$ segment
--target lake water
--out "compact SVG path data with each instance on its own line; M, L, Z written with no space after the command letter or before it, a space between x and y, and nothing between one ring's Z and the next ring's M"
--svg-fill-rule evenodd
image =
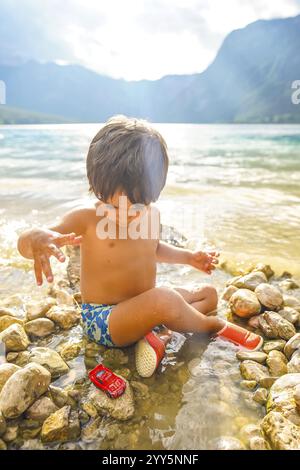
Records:
M173 226L190 240L190 247L205 245L218 247L222 253L222 260L231 271L258 262L268 262L280 273L287 269L300 279L300 185L300 125L180 125L158 124L159 128L169 145L170 167L167 184L158 202L164 224ZM203 449L210 448L212 440L225 436L237 436L242 423L257 423L263 414L263 408L246 398L240 387L239 364L235 356L236 347L221 341L203 341L199 338L174 334L160 372L143 382L149 386L150 399L138 401L135 416L135 421L119 425L124 440L107 441L101 437L83 437L76 445L82 448L128 448L160 449L164 448ZM51 224L56 218L88 197L85 169L85 158L91 138L97 133L99 124L83 125L11 126L0 128L0 301L10 295L19 295L15 300L20 317L24 315L22 304L32 298L42 299L48 287L36 288L34 281L30 261L21 258L16 249L17 234L33 224ZM162 265L158 274L158 284L174 286L180 284L191 286L208 280L207 276L187 267ZM82 352L77 358L69 362L70 372L59 379L55 385L66 386L88 377ZM82 329L78 326L68 331L46 338L43 344L54 348L61 342L82 340ZM221 270L216 270L209 280L216 285L220 294L229 275ZM37 440L25 442L25 448L39 448L41 444ZM54 272L63 271L65 266L54 262ZM134 371L133 351L129 350L130 366ZM226 313L221 306L220 315Z
M299 229L300 213L300 125L210 125L158 124L158 128L166 139L169 148L170 168L167 184L158 203L162 213L162 222L176 227L196 244L203 243L218 247L229 268L244 266L257 261L269 261L277 271L288 270L299 277L300 233ZM85 173L85 158L90 141L99 128L98 124L23 126L0 127L0 212L1 218L0 255L8 264L12 258L14 263L18 261L15 245L16 232L33 223L51 223L57 217L88 197Z

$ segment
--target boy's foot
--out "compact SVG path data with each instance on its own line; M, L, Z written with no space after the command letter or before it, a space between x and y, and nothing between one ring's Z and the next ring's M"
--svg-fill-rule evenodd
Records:
M225 326L217 333L217 336L230 341L244 349L248 350L253 351L260 349L263 343L263 338L255 333L251 332L244 328L239 326L232 323L226 322Z
M135 354L136 362L136 367L138 374L142 377L147 378L153 375L159 364L163 358L165 353L165 347L170 338L171 333L169 330L169 334L164 333L163 335L159 336L153 331L148 334L136 344Z

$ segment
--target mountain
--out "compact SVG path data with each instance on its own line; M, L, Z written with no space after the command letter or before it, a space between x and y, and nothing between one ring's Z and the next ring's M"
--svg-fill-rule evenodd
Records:
M300 78L300 15L293 18L257 21L244 28L232 32L226 37L213 62L205 71L199 74L167 76L159 80L125 81L103 76L77 65L62 66L52 63L41 64L33 61L13 66L0 65L0 79L6 82L8 105L26 110L60 116L64 119L88 122L103 122L110 116L117 113L146 118L156 122L220 123L225 122L300 122L300 107L291 103L292 82Z
M27 109L14 108L7 106L0 105L0 125L27 124L39 124L64 123L68 122L67 120L62 118L59 116L54 116L27 110Z

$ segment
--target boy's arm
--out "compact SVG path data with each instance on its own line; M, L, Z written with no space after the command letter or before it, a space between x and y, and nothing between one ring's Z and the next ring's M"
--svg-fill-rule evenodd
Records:
M159 262L174 264L187 264L208 274L212 273L218 263L219 252L211 251L206 252L202 251L195 251L195 252L185 249L175 247L161 241L159 241L156 254L157 260Z
M42 284L43 273L49 282L53 282L53 276L49 260L50 256L54 256L61 262L65 262L65 257L60 248L66 245L76 245L80 244L82 240L82 236L85 232L87 223L87 209L78 209L70 212L63 217L59 223L49 228L33 228L22 233L18 241L18 249L21 255L27 258L34 260L34 270L38 286Z

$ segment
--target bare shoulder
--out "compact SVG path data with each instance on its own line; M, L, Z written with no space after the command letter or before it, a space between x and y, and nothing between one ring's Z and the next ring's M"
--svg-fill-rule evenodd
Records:
M91 202L91 203L82 204L75 207L66 213L61 219L58 223L51 227L52 230L55 230L61 233L69 233L73 232L79 235L83 235L86 231L90 224L94 222L96 215L96 207L95 203Z

